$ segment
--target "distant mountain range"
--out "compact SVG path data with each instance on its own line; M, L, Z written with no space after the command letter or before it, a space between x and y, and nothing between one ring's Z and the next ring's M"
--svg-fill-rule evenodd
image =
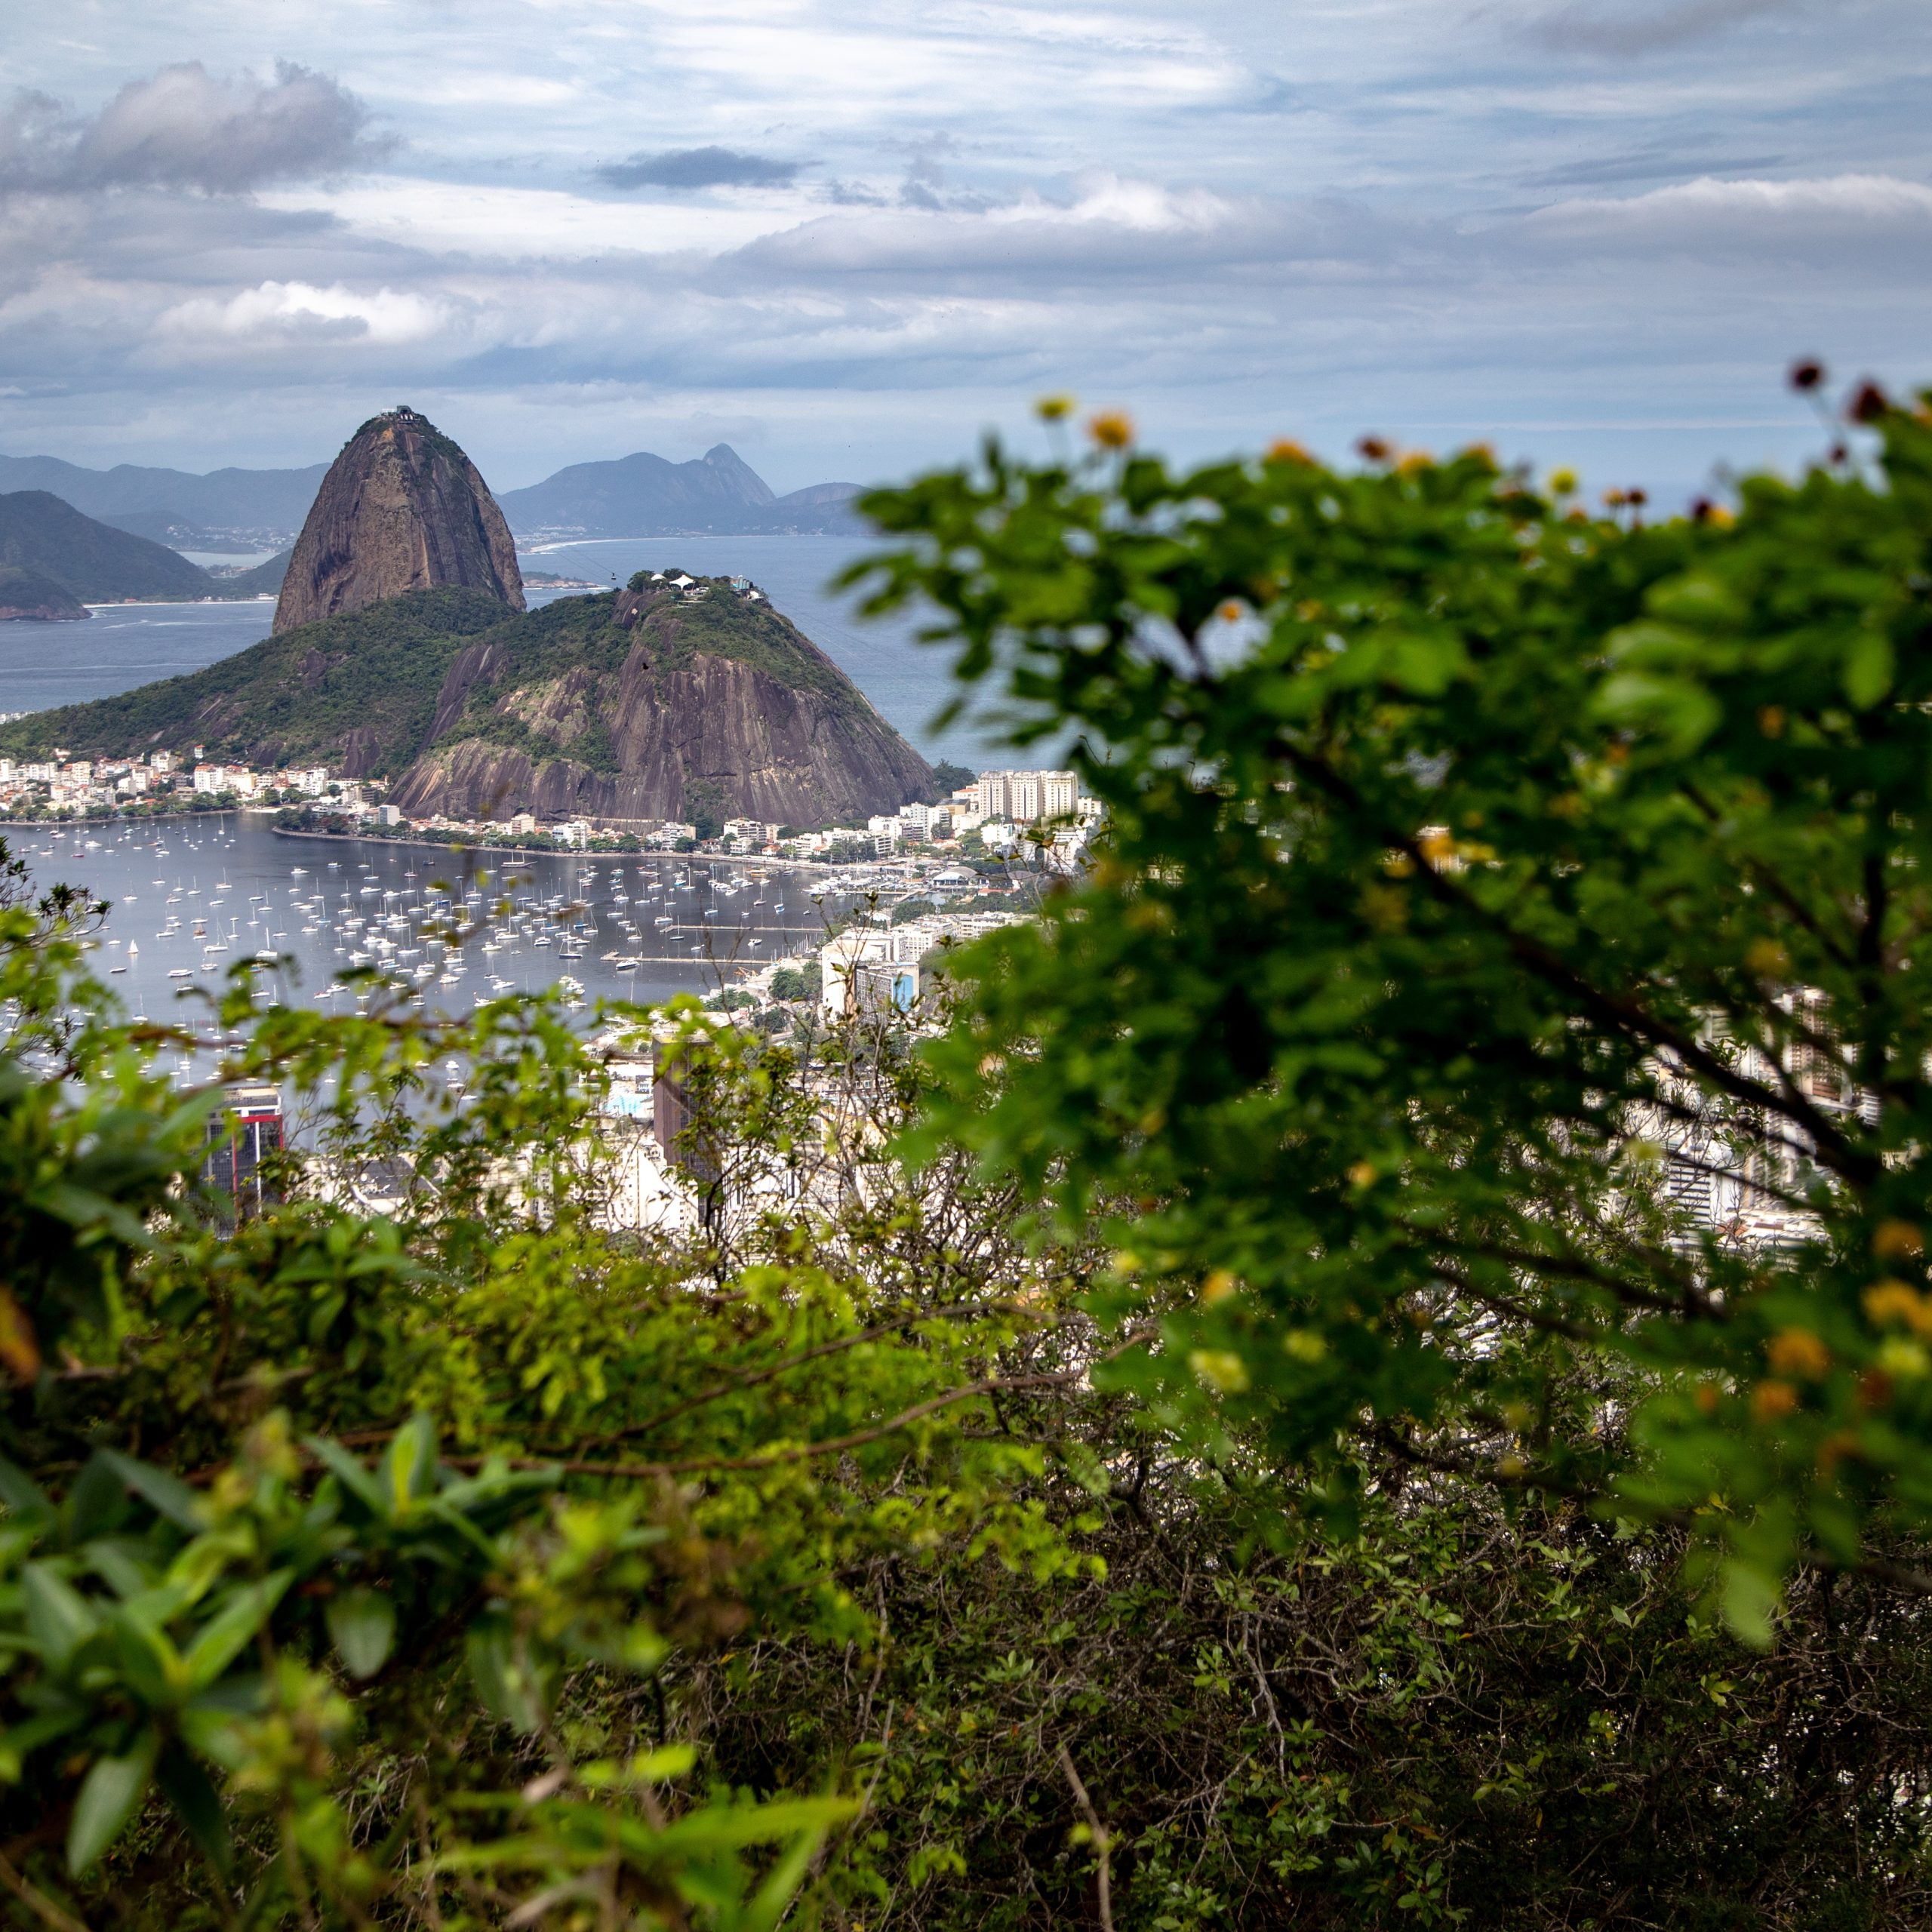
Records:
M291 539L306 516L328 465L320 463L303 469L254 470L229 467L201 475L171 469L121 465L106 471L86 469L52 457L0 457L0 492L48 491L91 518L180 549L223 547L171 539L170 529L197 534L254 533Z
M85 616L78 605L128 600L180 601L252 598L278 586L285 555L242 574L216 578L173 549L88 516L62 499L43 490L0 493L0 565L53 582L76 602L74 609L35 611L36 615ZM10 598L5 608L20 608Z
M830 481L778 496L728 445L718 444L700 458L678 463L641 451L616 460L574 464L534 485L500 494L497 499L515 534L525 538L611 538L700 534L821 534L856 531L860 526L850 506L861 486ZM179 551L241 552L287 546L302 526L328 466L254 470L230 467L200 475L172 469L122 465L103 472L48 457L0 457L0 492L48 491L97 521Z
M500 494L497 499L514 532L526 537L625 537L709 534L820 533L857 528L851 505L861 486L838 482L811 486L780 497L728 445L719 444L700 459L678 464L645 452L614 460L572 465L537 485Z

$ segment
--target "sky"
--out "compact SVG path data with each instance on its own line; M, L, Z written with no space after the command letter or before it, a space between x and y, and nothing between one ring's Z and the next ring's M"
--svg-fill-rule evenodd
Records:
M871 482L968 458L986 431L1043 448L1030 406L1049 392L1131 414L1144 442L1193 460L1293 437L1339 459L1365 433L1426 450L1486 441L1506 457L1679 500L1749 467L1800 466L1828 437L1783 377L1795 357L1823 357L1839 389L1869 374L1897 388L1932 383L1932 5L1909 0L1123 0L1093 6L924 0L917 7L828 0L69 0L7 9L0 26L0 452L208 468L322 461L376 410L408 401L458 438L500 490L641 448L681 460L728 441L780 491L827 479Z

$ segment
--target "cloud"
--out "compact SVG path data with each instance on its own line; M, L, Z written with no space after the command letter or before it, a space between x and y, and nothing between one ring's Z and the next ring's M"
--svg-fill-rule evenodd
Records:
M1654 144L1617 153L1549 168L1522 177L1525 186L1555 189L1604 186L1617 183L1684 176L1694 171L1706 177L1719 171L1736 175L1781 167L1786 157L1776 153L1712 158L1708 154L1693 158L1686 149L1706 143L1685 141Z
M1626 198L1571 199L1540 209L1514 225L1518 235L1536 244L1549 243L1583 254L1675 254L1702 257L1753 256L1804 261L1814 266L1854 260L1875 270L1896 269L1900 247L1922 248L1932 237L1932 187L1887 174L1844 174L1779 181L1706 177Z
M422 295L385 288L364 294L340 284L323 288L297 281L269 281L226 300L194 298L165 311L155 324L156 335L205 343L211 338L265 345L296 343L362 343L386 349L424 342L443 333L449 318L445 305Z
M1681 44L1747 21L1790 9L1795 0L1571 0L1543 15L1533 23L1533 32L1544 44L1559 48L1631 57Z
M150 78L128 83L93 118L69 118L48 94L22 91L0 115L0 188L64 192L138 186L193 189L211 194L238 194L270 180L312 177L369 165L395 145L368 133L369 110L330 76L283 61L270 82L247 73L231 80L211 75L198 61L166 66Z
M800 164L715 146L668 150L654 154L635 153L623 162L601 166L595 171L598 179L611 186L626 189L647 186L689 190L715 186L774 186L789 184L800 172Z

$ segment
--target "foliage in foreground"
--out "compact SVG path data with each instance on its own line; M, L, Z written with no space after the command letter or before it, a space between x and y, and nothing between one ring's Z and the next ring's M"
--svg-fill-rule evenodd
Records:
M593 1106L605 1074L562 1014L527 999L426 1023L371 986L356 1016L251 1011L243 974L226 1007L226 1078L275 1079L303 1131L262 1211L241 1219L198 1178L217 1087L175 1088L169 1030L123 1025L85 971L78 896L0 906L0 1903L20 1924L958 1927L1913 1926L1932 1906L1927 1598L1918 1590L1918 1273L1909 1025L1920 564L1908 543L1923 425L1887 415L1890 494L1846 475L1752 488L1736 528L1576 521L1479 457L1336 476L1291 454L1174 480L1143 460L935 478L878 507L919 546L884 568L934 597L1036 721L1079 723L1115 830L1099 873L950 967L962 1007L925 1058L892 1027L786 1037L691 1012L657 1020L688 1103L691 1223L626 1232L610 1209L625 1144ZM1792 1249L1690 1228L1662 1182L1665 1147L1737 1164L1814 1218ZM1884 612L1893 684L1875 696L1842 611ZM1680 579L1728 585L1737 638L1720 651ZM1830 976L1880 881L1876 964ZM1697 1564L1727 1559L1726 1627ZM893 1149L923 1109L916 1178ZM1842 1030L1860 987L1884 1023Z
M1083 779L1111 812L1111 845L1091 880L964 963L968 1010L937 1057L949 1099L937 1124L1074 1224L1112 1203L1115 1315L1131 1323L1161 1284L1198 1290L1121 1381L1265 1435L1346 1524L1359 1447L1686 1528L1735 1629L1767 1642L1784 1579L1805 1564L1932 1589L1896 1546L1932 1527L1932 408L1897 408L1869 387L1855 403L1870 462L1840 451L1798 483L1748 479L1740 507L1644 527L1631 512L1595 517L1473 451L1440 463L1373 448L1360 474L1326 470L1293 448L1181 475L1138 453L1031 467L989 448L985 464L867 499L869 512L908 543L863 567L878 608L923 596L969 681L992 676L1021 734L1078 731Z

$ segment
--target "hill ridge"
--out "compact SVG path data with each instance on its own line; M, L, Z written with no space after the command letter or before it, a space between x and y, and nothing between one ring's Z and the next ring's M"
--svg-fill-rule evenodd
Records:
M931 792L933 773L831 660L780 612L740 596L722 580L698 580L695 594L645 587L558 599L534 611L512 614L487 592L459 586L420 590L276 634L218 664L115 697L42 712L0 728L0 753L42 756L57 743L78 755L125 756L163 749L260 764L323 761L349 776L392 780L392 799L415 815L501 820L519 811L622 823L686 818L697 806L799 826L851 822Z

